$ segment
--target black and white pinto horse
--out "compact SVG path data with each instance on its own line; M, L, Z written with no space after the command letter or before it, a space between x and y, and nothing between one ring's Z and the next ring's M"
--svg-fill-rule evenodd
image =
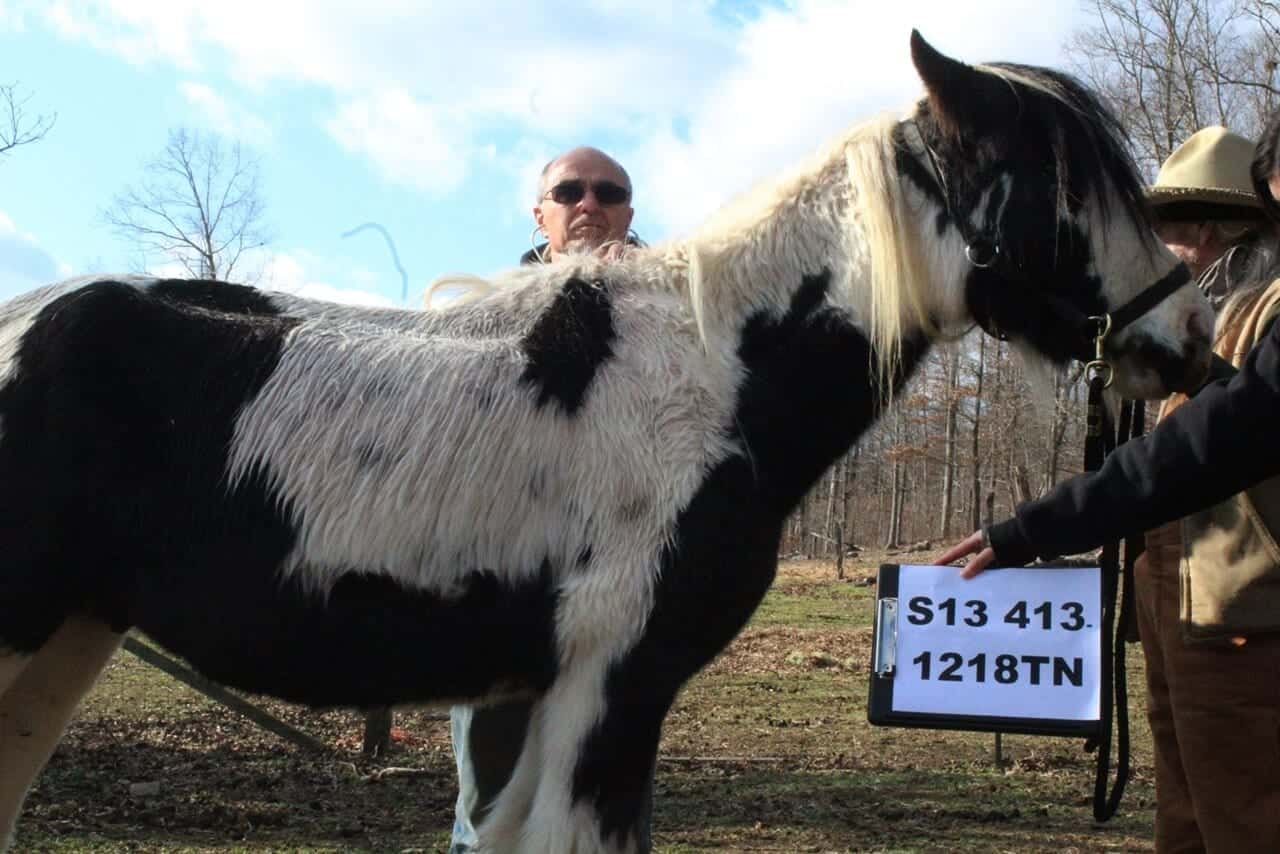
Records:
M0 834L10 835L26 792L125 630L135 626L218 682L308 705L355 707L536 697L535 712L514 774L479 831L487 851L632 852L664 717L678 689L739 633L773 581L782 522L824 471L877 417L935 339L978 323L1054 363L1092 354L1091 317L1129 305L1127 325L1105 339L1123 393L1152 398L1196 382L1206 369L1211 313L1174 258L1152 238L1137 176L1113 119L1079 83L1050 70L1010 65L967 66L941 55L913 33L911 54L927 94L908 114L859 125L785 177L735 202L688 239L634 251L617 264L583 258L513 271L471 303L427 312L333 306L222 283L99 278L74 280L28 293L0 307Z

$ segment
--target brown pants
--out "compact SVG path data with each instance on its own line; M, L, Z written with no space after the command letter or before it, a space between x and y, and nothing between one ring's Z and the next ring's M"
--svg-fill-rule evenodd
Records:
M1149 719L1154 743L1157 794L1156 847L1158 854L1280 852L1280 635L1249 637L1244 645L1184 643L1179 622L1179 564L1182 550L1177 523L1147 534L1147 551L1136 565L1137 613L1146 662Z

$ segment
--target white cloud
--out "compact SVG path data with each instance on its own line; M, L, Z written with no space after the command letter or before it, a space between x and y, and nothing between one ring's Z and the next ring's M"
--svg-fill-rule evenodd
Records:
M448 193L478 171L495 139L521 138L525 147L498 152L497 166L519 176L556 140L636 139L621 155L636 179L638 200L665 230L684 231L725 199L792 161L844 126L884 108L901 108L919 89L908 55L908 34L915 25L939 48L969 62L997 59L1063 65L1062 42L1082 14L1077 4L1019 0L917 0L881 3L868 0L792 0L729 20L712 0L551 0L538 4L477 0L471 3L423 4L414 0L368 0L364 3L240 0L91 0L27 6L27 18L46 21L67 37L83 40L137 62L166 62L210 76L219 72L255 88L284 83L313 86L333 97L333 113L321 121L343 149L369 159L386 178L435 193ZM233 124L236 113L211 91L188 94L213 114L225 107Z
M395 306L395 302L377 293L361 289L336 285L319 279L306 269L311 265L330 266L325 262L304 251L292 253L272 253L262 263L263 273L257 285L263 289L283 292L302 297L354 305ZM367 286L372 283L366 271L354 271L351 277Z
M279 82L312 84L332 94L336 107L326 126L345 149L369 157L387 177L430 191L445 192L455 187L494 137L517 132L584 137L604 131L645 132L686 101L732 53L723 25L711 17L711 2L624 0L593 2L423 4L407 0L372 0L366 3L236 0L207 3L202 0L60 0L51 4L24 4L29 19L42 20L66 38L83 41L137 63L167 62L181 69L224 74L256 88ZM217 116L225 106L210 90L185 93Z
M426 190L443 193L454 189L464 181L468 165L465 124L452 121L445 112L419 102L404 92L388 90L369 98L358 98L345 103L328 125L329 132L345 150L367 156L387 178Z
M425 4L411 0L372 0L358 5L347 2L232 0L210 3L199 0L60 0L51 4L28 3L29 15L46 19L67 37L81 39L132 59L166 60L181 67L222 65L232 75L257 83L279 79L317 84L348 94L408 86L415 93L511 115L539 113L600 121L602 106L636 110L673 102L690 71L705 66L728 47L721 25L710 15L711 2L620 0L585 4L578 0L522 4L491 0L462 4Z
M70 266L55 259L53 255L41 246L34 236L19 229L11 218L4 212L0 210L0 299L6 299L19 293L69 277L73 273Z
M197 67L194 59L195 21L190 9L184 9L181 4L119 0L86 3L75 0L54 0L46 3L34 2L14 4L27 9L29 15L41 17L64 37L84 40L98 48L116 53L132 64L142 65L157 56L163 56L179 67L189 69Z
M1070 4L1044 4L1037 0L987 0L962 4L938 0L877 4L808 0L796 0L783 9L769 9L743 27L735 59L695 101L690 112L687 140L663 129L633 151L638 205L653 205L652 213L669 232L684 233L731 197L781 170L848 126L886 109L901 110L920 94L921 87L910 61L908 39L914 25L939 49L969 63L1002 60L1061 65L1061 45L1075 11ZM1035 28L1000 26L1004 21L1036 20Z
M258 146L270 144L272 133L266 122L244 109L232 104L208 85L192 81L184 81L179 86L179 90L189 104L198 111L204 124L222 136Z

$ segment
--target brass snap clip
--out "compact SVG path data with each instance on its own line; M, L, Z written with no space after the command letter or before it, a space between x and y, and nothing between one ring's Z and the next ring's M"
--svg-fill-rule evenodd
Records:
M1111 385L1114 379L1114 368L1104 357L1105 342L1112 328L1112 319L1109 313L1101 316L1093 316L1088 319L1096 325L1097 332L1094 338L1095 350L1095 357L1085 365L1086 373L1091 382L1095 377L1104 377L1103 386L1105 388Z

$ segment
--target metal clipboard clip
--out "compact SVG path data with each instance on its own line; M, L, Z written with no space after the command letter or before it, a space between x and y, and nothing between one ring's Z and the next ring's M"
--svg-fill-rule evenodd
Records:
M877 678L893 679L896 671L898 598L877 599L877 630L873 668Z

